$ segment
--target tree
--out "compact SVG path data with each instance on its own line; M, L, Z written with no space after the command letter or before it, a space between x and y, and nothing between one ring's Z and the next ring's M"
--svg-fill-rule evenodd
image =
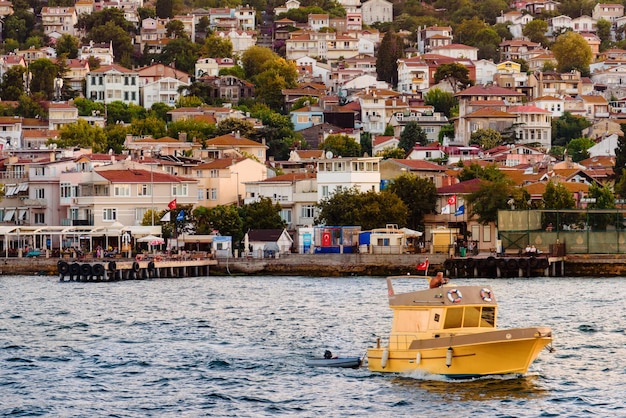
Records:
M469 70L464 65L457 63L450 63L448 64L443 64L439 65L434 75L435 83L445 81L449 83L455 95L460 89L465 89L473 84L472 80L469 77Z
M626 138L623 136L619 136L617 140L617 146L615 149L615 164L613 168L615 179L615 191L622 197L626 197L626 178L625 174L626 166ZM622 131L626 128L623 123L621 126Z
M228 38L223 38L214 34L206 37L200 51L201 56L206 56L216 58L228 58L233 56L233 46L231 40Z
M426 132L420 127L418 123L414 121L409 121L406 125L400 136L398 147L403 149L407 154L411 151L416 144L422 145L422 146L427 144L428 140Z
M383 80L395 87L398 81L397 64L397 60L403 57L403 40L390 28L385 34L381 42L376 60L376 69L379 80Z
M574 138L582 137L582 131L593 124L585 118L580 116L574 116L569 112L565 112L561 117L552 119L552 145L566 145Z
M568 143L567 148L567 154L571 157L573 162L579 162L586 159L590 157L588 149L595 145L595 142L589 138L582 137L573 139Z
M125 32L134 34L136 31L134 24L125 19L123 10L116 8L107 8L88 14L81 14L78 20L77 27L87 33L89 33L94 28L103 26L109 23L109 22L123 30Z
M546 189L542 196L543 209L575 209L575 201L571 192L561 183L555 183L551 181L546 185Z
M323 143L320 144L320 149L332 152L334 156L351 157L357 157L361 155L361 146L356 140L349 136L344 134L332 134L327 136Z
M253 124L249 121L235 118L226 118L219 122L215 130L215 135L219 136L233 133L238 134L242 137L250 139L256 138L256 131Z
M107 152L106 146L107 142L107 137L103 129L96 126L92 126L84 119L78 119L77 122L63 126L59 132L59 136L57 140L50 140L47 142L55 144L60 148L76 147L87 148L91 148L94 153Z
M508 204L513 188L512 180L506 178L497 181L481 180L480 186L478 190L466 196L466 202L469 207L469 212L470 216L477 216L478 223L485 224L493 222L497 222L498 211L509 209Z
M146 109L141 106L133 104L127 104L121 101L114 101L107 104L106 110L107 114L107 124L114 124L122 122L130 124L133 119L144 119L146 114Z
M477 54L479 59L485 59L498 60L499 56L499 45L502 41L501 37L495 29L489 26L482 29L478 32L473 46L478 47L478 52Z
M397 195L385 191L381 192L369 191L363 194L354 188L337 191L327 198L322 200L318 205L319 213L316 223L320 224L341 226L360 225L364 231L382 227L388 223L393 223L405 226L408 212L407 207Z
M87 35L87 40L91 40L97 43L112 43L114 53L116 61L122 63L130 68L130 62L123 63L125 58L128 61L133 52L132 40L128 31L118 26L113 21L108 21L103 25L94 27Z
M29 65L29 70L32 74L32 79L30 82L29 86L31 93L36 93L38 92L42 93L45 98L52 99L55 94L55 80L59 75L59 67L47 58L42 58L36 60Z
M298 74L295 63L289 62L281 58L264 63L262 68L262 72L253 78L255 85L255 90L257 97L274 110L279 110L283 108L284 102L283 90L296 87Z
M458 102L454 95L439 88L433 88L424 94L424 100L425 104L434 106L435 111L439 112L443 114L449 118L452 116L452 109L457 106L458 106Z
M568 31L558 37L552 47L552 51L557 63L557 70L562 73L574 70L580 71L582 75L589 76L589 66L593 59L593 54L589 45L583 36L578 33L572 31Z
M124 147L126 136L128 133L128 128L121 124L113 124L105 126L105 132L107 139L106 143L101 147L108 152L110 150L117 154L121 154L125 147Z
M265 47L256 46L252 46L244 52L241 58L243 68L245 72L246 78L250 80L257 75L261 73L266 62L279 58L280 57L270 49Z
M171 122L167 125L168 131L168 136L175 138L178 138L180 133L186 133L187 138L192 141L194 137L195 139L205 146L206 139L215 136L215 125L207 122L193 119L188 119L184 120L180 120L175 122Z
M489 129L478 129L471 133L469 144L477 144L485 150L491 149L497 147L503 143L502 135L497 131L493 129L487 128Z
M607 20L603 19L599 19L596 24L597 35L601 41L599 49L600 52L606 51L608 49L612 46L611 31L612 24Z
M160 61L166 64L170 64L174 63L176 69L192 74L195 72L195 64L199 58L198 49L198 45L187 37L183 37L170 40L165 47L162 54L161 53Z
M596 200L588 203L588 209L611 210L616 208L615 199L615 195L607 184L601 186L595 183L589 186L589 192L588 197ZM589 223L594 230L606 230L608 225L614 225L619 222L621 225L622 221L622 214L598 213L592 213L588 213ZM616 215L620 217L616 220Z
M13 101L18 100L20 96L25 93L23 77L26 70L23 66L12 66L2 76L2 82L0 86L2 100L9 101Z
M129 133L135 136L150 136L154 138L161 138L167 136L167 131L166 124L164 120L153 116L149 116L141 119L133 119L131 125L129 129Z
M389 124L387 124L385 130L383 134L383 136L394 136L395 134L395 132L393 126Z
M502 181L507 177L503 172L499 170L499 167L494 164L486 165L488 166L483 167L477 163L472 163L469 167L465 166L461 166L463 167L461 171L457 176L460 182L471 180L477 178L495 182Z
M244 205L238 210L243 223L243 231L246 232L251 229L281 229L285 227L285 223L280 216L281 207L277 202L276 204L272 203L272 199L268 197L262 197L256 202Z
M403 148L399 148L395 146L390 146L383 149L377 152L376 156L380 157L384 160L389 159L402 159L406 156L406 152Z
M523 35L527 37L531 42L540 43L544 47L548 47L549 41L545 34L548 32L548 23L544 20L538 19L534 19L525 25L522 31Z
M233 247L237 243L241 242L244 236L243 223L240 212L235 205L219 205L210 209L205 207L200 206L193 211L194 218L196 219L196 229L198 234L210 234L217 230L221 236L232 236Z
M187 34L185 31L185 27L182 21L175 19L171 19L166 25L166 36L170 38L188 38Z
M438 195L436 188L432 180L413 175L414 174L406 173L396 178L389 186L388 191L398 196L404 203L408 209L407 224L408 227L415 230L423 230L423 223L425 215L434 214L436 209Z
M172 18L174 15L173 9L174 5L174 0L156 0L156 16L163 19Z
M64 34L55 42L55 49L57 56L62 56L60 55L66 54L67 58L72 59L76 59L78 55L79 43L79 39L76 37L68 34Z
M318 99L317 97L309 96L304 96L294 101L291 107L291 111L297 110L305 107L308 106L314 105L318 103Z

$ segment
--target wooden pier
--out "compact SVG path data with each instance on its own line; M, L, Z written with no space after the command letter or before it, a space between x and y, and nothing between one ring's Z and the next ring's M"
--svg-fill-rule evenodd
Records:
M493 256L452 258L446 259L443 265L445 273L449 277L552 277L559 277L564 275L566 257L540 256Z
M191 259L187 260L121 260L81 262L77 261L69 262L62 260L58 261L57 265L60 281L108 281L131 280L159 278L181 278L186 277L209 276L209 267L217 265L217 260L211 259Z

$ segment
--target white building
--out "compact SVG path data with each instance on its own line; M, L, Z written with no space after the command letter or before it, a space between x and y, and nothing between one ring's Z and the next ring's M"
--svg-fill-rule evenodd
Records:
M387 22L393 22L393 3L386 0L369 0L361 4L361 10L364 24L369 25L378 22L382 23Z
M92 100L106 104L115 101L121 101L127 104L139 104L140 100L139 87L139 76L138 72L114 64L102 66L88 73L86 83L86 97Z
M362 192L372 191L379 192L381 179L379 162L381 158L375 157L334 157L329 154L327 158L318 160L317 165L317 200L320 201L329 197L335 192L348 189L355 187Z

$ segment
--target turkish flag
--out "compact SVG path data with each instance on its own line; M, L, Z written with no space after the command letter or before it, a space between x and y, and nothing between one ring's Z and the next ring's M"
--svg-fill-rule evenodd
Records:
M421 271L427 271L429 266L429 261L427 257L426 260L423 262L418 264L416 268Z
M168 205L168 207L171 211L172 210L176 209L177 205L176 199L173 199L175 200L170 201Z
M448 204L451 205L455 205L457 200L456 197L456 195L454 195L448 198Z

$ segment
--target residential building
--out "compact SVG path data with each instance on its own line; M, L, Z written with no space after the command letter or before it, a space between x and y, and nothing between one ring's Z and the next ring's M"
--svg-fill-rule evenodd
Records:
M418 177L432 181L435 187L441 187L449 184L450 179L447 173L447 167L427 161L436 158L442 158L445 153L443 149L435 145L430 145L423 147L416 146L413 152L416 157L420 156L423 158L397 159L388 159L380 162L380 170L383 183L390 181L406 173L410 173Z
M101 66L113 65L115 59L114 54L112 43L113 42L97 44L91 41L86 45L80 45L78 53L78 60L87 60L91 57L98 59Z
M127 104L140 104L139 83L139 76L138 72L120 66L116 64L105 65L89 72L87 76L86 91L86 97L92 100L106 104L115 101L121 101Z
M380 158L376 157L333 157L327 154L326 158L318 160L317 165L317 200L318 202L329 197L334 193L338 191L350 189L354 187L363 192L372 191L379 192L381 180L380 169Z
M361 7L362 19L364 24L371 25L378 22L383 23L393 21L393 3L386 0L369 0L362 3Z
M213 58L203 57L198 59L195 65L195 77L199 79L204 76L208 76L217 77L219 73L219 70L217 60Z
M75 25L79 22L75 7L58 6L60 7L43 7L41 10L41 17L43 32L47 35L53 32L57 32L63 34L68 34L74 36L76 36Z

